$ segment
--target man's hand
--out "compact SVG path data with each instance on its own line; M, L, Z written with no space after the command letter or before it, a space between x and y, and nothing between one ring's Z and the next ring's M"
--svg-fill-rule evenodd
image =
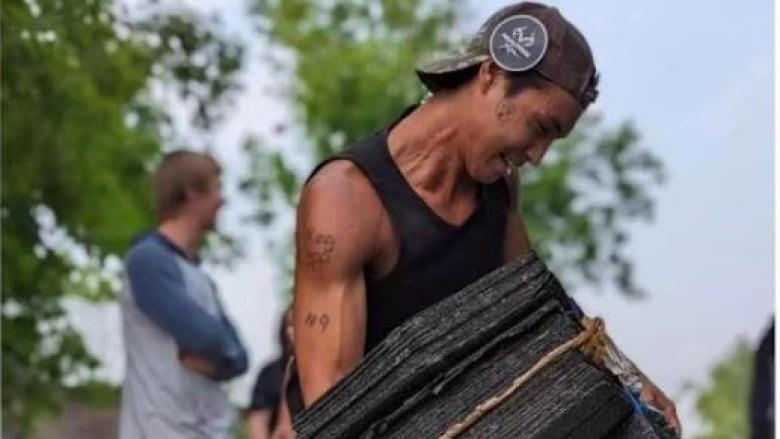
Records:
M208 378L213 378L216 374L216 368L211 361L204 358L188 352L180 348L178 356L181 363L186 369L204 376Z
M642 390L640 395L641 399L664 413L664 415L668 423L681 435L681 425L677 415L675 405L650 379L643 375L642 380Z

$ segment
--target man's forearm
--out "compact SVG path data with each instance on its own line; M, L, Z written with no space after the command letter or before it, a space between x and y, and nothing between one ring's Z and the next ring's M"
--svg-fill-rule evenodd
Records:
M232 326L223 316L213 315L200 307L187 291L180 271L175 261L163 250L153 247L146 247L135 251L128 255L126 263L126 276L134 302L143 313L161 329L172 337L181 348L188 352L212 361L218 367L222 367L223 362L240 364L245 353Z
M301 391L304 403L307 407L317 400L331 388L337 384L349 372L332 368L325 370L323 368L313 373L308 373L307 376L301 376Z

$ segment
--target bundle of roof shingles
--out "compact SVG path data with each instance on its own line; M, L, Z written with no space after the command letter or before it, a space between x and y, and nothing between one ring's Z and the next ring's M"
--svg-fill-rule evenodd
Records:
M483 401L507 388L516 377L530 368L547 353L578 334L582 329L571 315L561 286L538 258L528 255L495 271L454 295L421 312L396 329L363 359L361 364L338 384L296 418L295 428L298 438L436 438L471 412ZM637 439L657 437L648 421L635 411L623 388L612 374L593 365L578 350L572 350L543 368L506 400L482 417L458 437L468 438L616 438Z

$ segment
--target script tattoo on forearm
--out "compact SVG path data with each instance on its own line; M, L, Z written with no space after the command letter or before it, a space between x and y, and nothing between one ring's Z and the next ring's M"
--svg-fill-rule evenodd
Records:
M335 247L335 238L331 235L320 233L312 227L305 228L305 248L306 262L312 270L317 271L323 268L330 260Z
M305 318L304 322L305 326L313 328L319 327L321 333L326 330L330 321L329 317L327 313L322 313L320 314L316 313L308 312Z

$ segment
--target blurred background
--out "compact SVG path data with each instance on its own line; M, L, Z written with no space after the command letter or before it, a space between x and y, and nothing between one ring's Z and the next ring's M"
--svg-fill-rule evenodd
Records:
M506 0L4 0L2 4L2 430L9 437L114 437L124 358L119 313L115 303L123 256L133 235L152 226L149 173L163 152L180 146L209 151L223 163L228 203L220 220L220 233L208 243L207 265L250 352L251 371L230 385L230 397L239 408L246 405L258 368L276 355L276 327L290 297L293 211L300 186L314 164L389 121L424 95L412 67L466 37ZM523 170L522 208L534 243L589 314L603 316L614 339L677 403L687 438L748 438L748 406L754 349L774 315L773 206L773 3L763 0L742 8L724 0L638 1L551 1L589 38L601 76L601 95L571 137L554 145L541 168Z

